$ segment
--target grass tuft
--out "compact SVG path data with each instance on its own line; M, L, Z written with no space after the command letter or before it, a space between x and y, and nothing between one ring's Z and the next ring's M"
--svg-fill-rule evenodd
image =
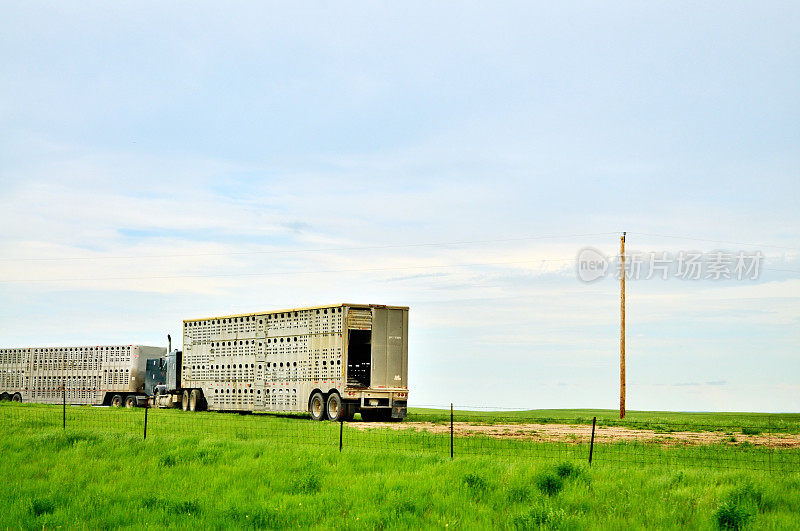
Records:
M191 456L192 459L198 461L204 465L213 464L217 462L219 458L218 452L206 449L201 449Z
M742 430L742 434L747 435L758 435L762 433L762 430L756 427L743 426L741 432Z
M512 487L508 490L507 497L508 501L514 503L520 503L525 502L529 500L531 496L530 488L524 485L520 485Z
M547 528L559 528L566 517L566 512L562 509L554 509L548 506L538 505L532 507L525 513L515 516L512 521L512 524L515 529L525 530Z
M536 486L541 492L549 496L557 495L562 489L564 484L562 479L558 475L551 473L543 473L536 477Z
M318 472L311 470L301 474L295 479L292 491L297 494L312 494L320 492L322 488L322 483Z
M187 515L200 513L201 509L200 506L196 502L190 501L180 501L168 505L168 512L176 514L187 514Z
M759 512L764 512L769 508L762 490L749 483L747 483L729 492L726 498L717 509L714 514L714 518L719 528L737 530L743 528Z
M746 483L729 492L728 499L731 501L742 504L754 504L758 511L763 512L769 509L769 506L762 490L751 483Z
M202 508L198 503L193 501L175 501L159 499L151 497L148 497L143 500L142 504L144 508L154 510L162 510L167 513L178 515L188 515L201 513Z
M555 471L557 476L562 479L572 478L577 477L580 473L580 469L572 463L568 462L563 463L559 464L555 467Z
M39 516L53 513L55 509L55 504L50 500L43 499L39 498L34 498L30 501L28 509L29 513L37 517Z
M394 511L396 515L401 515L405 513L410 514L417 514L418 510L417 506L412 499L402 499L397 501L394 505Z
M752 518L753 514L747 507L730 501L724 501L714 513L714 518L719 528L726 530L738 530L743 528L748 522Z
M669 480L669 484L673 486L681 485L685 485L687 481L687 477L685 472L681 470L675 473Z
M67 433L61 432L45 434L41 439L42 446L59 451L65 449L70 448L79 444L96 444L101 440L97 435L80 432Z
M488 483L486 479L480 475L475 473L468 473L463 477L463 481L466 486L473 491L477 493L482 493L488 490Z

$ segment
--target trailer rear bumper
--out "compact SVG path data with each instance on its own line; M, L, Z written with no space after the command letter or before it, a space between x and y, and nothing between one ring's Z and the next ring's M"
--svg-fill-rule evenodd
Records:
M407 409L408 389L382 389L378 390L374 389L345 390L342 398L347 401L352 401L357 403L360 409L386 409L391 408L393 418L405 418Z

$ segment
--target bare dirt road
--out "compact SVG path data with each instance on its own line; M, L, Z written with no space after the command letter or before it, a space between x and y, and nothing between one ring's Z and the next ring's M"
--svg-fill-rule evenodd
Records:
M694 445L723 444L738 445L742 443L749 443L755 446L781 448L800 448L800 434L771 434L747 435L740 433L727 434L723 432L659 432L652 430L621 427L597 427L595 432L595 444L605 444L623 441L640 441L663 445ZM459 437L482 436L505 439L529 440L539 442L588 443L591 436L591 425L551 424L497 424L491 425L457 422L453 424L454 434ZM385 429L425 431L431 433L444 434L450 431L450 425L426 422L376 423L354 422L348 425L361 430Z

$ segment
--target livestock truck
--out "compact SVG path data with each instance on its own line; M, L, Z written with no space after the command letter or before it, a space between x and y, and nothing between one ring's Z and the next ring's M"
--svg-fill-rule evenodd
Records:
M153 404L158 407L180 407L185 410L309 412L314 420L351 420L356 412L360 412L363 420L398 420L406 417L408 393L408 307L344 304L192 319L183 321L183 350L172 350L161 359L147 361L147 390L152 389Z
M144 388L147 359L159 359L167 353L166 348L138 345L107 345L101 346L58 347L32 347L0 349L0 400L11 400L19 402L60 403L65 400L72 404L103 405L133 407L145 402L146 396Z
M406 417L408 393L408 307L375 305L340 304L334 305L184 320L183 325L183 350L169 348L129 345L70 347L41 347L0 349L0 399L44 403L62 403L134 407L146 403L160 408L177 407L187 410L309 412L314 420L350 420L357 411L364 420L398 420Z

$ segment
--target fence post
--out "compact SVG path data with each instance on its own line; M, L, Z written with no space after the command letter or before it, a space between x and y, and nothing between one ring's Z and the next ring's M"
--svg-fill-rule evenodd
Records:
M450 456L452 460L454 455L453 438L454 440L453 433L454 430L453 425L453 405L451 402L450 415Z
M66 394L65 385L66 384L62 385L62 429L66 430Z
M342 445L343 439L343 435L342 437L343 431L343 418L341 418L340 421L339 441L339 450L341 454L343 443Z
M147 401L145 405L144 423L144 427L143 440L146 440L147 432L148 415L149 405L149 401Z
M771 415L768 419L768 427L769 435L768 444L769 470L772 474L773 466L773 454L774 448L772 444L772 430Z
M590 442L589 457L588 461L590 466L591 466L593 454L593 445L595 433L596 419L596 415L593 419L591 438Z

